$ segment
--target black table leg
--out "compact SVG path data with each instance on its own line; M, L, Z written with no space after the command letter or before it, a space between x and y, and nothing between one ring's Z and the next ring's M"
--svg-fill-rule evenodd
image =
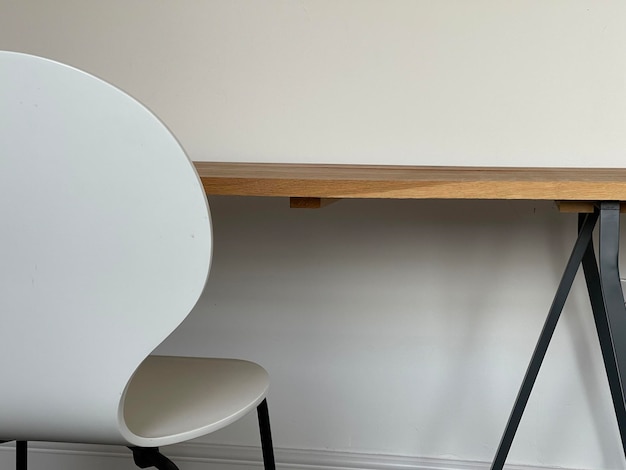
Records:
M508 421L494 460L490 470L502 470L537 376L564 305L581 262L592 240L593 230L599 215L595 213L586 215L582 224L575 244L556 292L554 299L530 362Z
M621 285L618 262L619 250L619 234L620 202L604 202L600 205L599 266L598 270L592 245L590 246L583 262L584 269L606 372L609 384L623 448L626 454L626 412L625 393L623 379L626 375L626 309Z

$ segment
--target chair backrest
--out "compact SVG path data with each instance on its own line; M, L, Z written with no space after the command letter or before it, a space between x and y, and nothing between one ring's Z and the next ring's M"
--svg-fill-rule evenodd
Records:
M207 203L198 175L176 139L150 111L116 87L75 68L35 56L11 52L0 52L0 319L0 349L2 386L0 390L0 438L89 442L119 442L120 399L130 378L143 359L182 322L199 298L207 278L211 254L211 228Z

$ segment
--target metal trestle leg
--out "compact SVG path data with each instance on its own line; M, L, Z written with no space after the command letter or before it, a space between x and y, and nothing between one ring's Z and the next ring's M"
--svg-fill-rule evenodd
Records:
M620 202L601 202L598 211L591 215L579 215L579 235L573 251L568 263L521 387L492 466L492 470L501 470L503 466L540 367L577 270L578 266L582 263L593 314L620 434L623 449L626 455L626 393L624 381L626 377L626 309L621 285L618 262L619 258L619 234ZM598 257L596 258L591 235L598 216L600 220Z
M494 460L490 470L502 470L528 400L559 318L575 277L584 255L591 242L594 227L598 218L598 213L586 215L581 227L575 244L556 292L555 296L529 364Z

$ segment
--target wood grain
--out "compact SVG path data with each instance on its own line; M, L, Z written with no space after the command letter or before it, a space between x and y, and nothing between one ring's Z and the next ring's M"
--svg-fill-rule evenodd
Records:
M599 204L592 201L556 201L558 207L560 212L567 213L592 213L599 208ZM620 213L626 213L626 203L622 202L620 205Z
M325 207L339 200L339 199L320 198L314 197L290 197L290 208L309 209L317 209Z
M542 168L464 167L334 165L226 163L196 162L195 165L208 195L267 196L318 198L383 198L406 199L480 199L586 201L614 200L626 202L626 169Z

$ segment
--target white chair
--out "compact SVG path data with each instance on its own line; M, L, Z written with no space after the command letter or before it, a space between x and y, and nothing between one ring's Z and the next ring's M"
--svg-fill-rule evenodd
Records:
M0 397L0 439L18 441L18 468L26 468L26 441L120 444L131 448L139 467L177 468L158 452L158 447L192 439L224 427L256 408L259 415L265 468L274 469L273 453L265 398L269 383L266 371L254 363L238 360L151 356L151 352L184 320L199 298L208 275L211 255L211 227L206 197L193 166L172 134L150 111L119 89L75 68L36 56L0 51L0 315L0 354L4 359Z

